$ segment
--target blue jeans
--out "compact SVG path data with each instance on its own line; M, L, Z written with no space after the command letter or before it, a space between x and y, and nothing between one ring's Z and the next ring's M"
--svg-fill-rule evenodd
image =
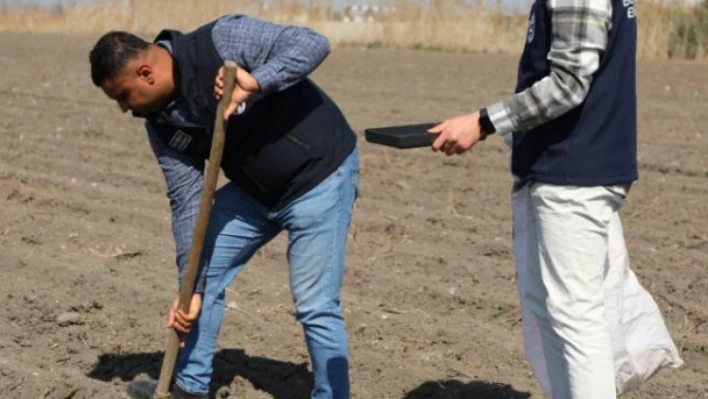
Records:
M349 399L348 354L348 342L340 305L340 289L343 277L346 243L359 181L359 158L356 148L336 171L314 188L278 212L271 212L232 183L227 184L217 191L203 251L203 265L207 270L201 315L187 338L176 368L176 384L185 391L199 395L208 393L211 380L212 364L224 311L225 291L256 251L283 230L287 230L289 235L287 254L291 289L298 322L302 324L314 374L313 399Z

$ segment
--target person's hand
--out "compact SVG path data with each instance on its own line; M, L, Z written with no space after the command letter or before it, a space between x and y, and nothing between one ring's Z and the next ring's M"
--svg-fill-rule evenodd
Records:
M178 309L179 302L179 298L176 298L173 302L169 310L168 321L168 328L174 328L180 337L180 347L184 347L186 335L190 332L193 324L198 318L200 313L202 302L202 298L201 294L193 294L188 312Z
M227 108L223 117L226 120L236 111L239 105L245 101L252 95L260 91L260 87L256 79L244 69L238 67L235 74L234 89L232 95L231 102ZM222 66L218 72L215 80L214 93L216 99L219 100L222 98L224 90L224 69Z
M479 124L479 111L474 113L463 115L446 120L438 125L428 130L429 133L438 135L432 145L432 149L436 152L441 151L450 156L454 154L460 154L472 148L481 139L482 135Z

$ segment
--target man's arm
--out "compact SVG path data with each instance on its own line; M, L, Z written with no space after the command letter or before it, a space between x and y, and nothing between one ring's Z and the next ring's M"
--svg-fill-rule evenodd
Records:
M593 76L599 66L600 58L606 47L611 24L612 4L610 0L548 0L548 7L551 14L553 36L548 59L550 63L550 74L527 89L506 100L487 107L489 118L497 132L505 134L515 131L528 130L562 115L581 104L589 91Z
M194 227L195 226L203 189L203 178L204 162L198 162L166 145L157 135L155 131L146 122L147 135L151 146L161 168L167 185L167 195L169 199L172 213L172 227L176 251L176 261L181 282L186 269L186 265L191 247ZM201 270L197 280L195 292L202 293L204 289L206 270Z
M275 24L255 19L247 16L236 15L224 17L216 23L212 34L216 49L222 58L235 61L238 65L248 70L258 83L261 92L265 94L283 90L306 77L320 65L330 52L330 45L327 38L307 28L288 25Z

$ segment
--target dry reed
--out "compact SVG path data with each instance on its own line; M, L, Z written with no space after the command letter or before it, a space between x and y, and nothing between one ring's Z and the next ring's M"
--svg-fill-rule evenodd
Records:
M93 34L115 29L134 31L147 37L166 27L187 30L194 28L219 16L231 13L243 13L274 22L308 26L326 35L334 45L354 45L460 51L519 53L522 48L526 31L526 11L511 12L503 10L501 6L492 6L479 0L473 3L468 0L431 0L425 8L420 3L409 0L389 0L386 9L360 21L347 21L344 9L335 10L329 0L272 0L267 2L228 0L199 1L195 0L112 0L78 7L30 8L0 10L0 31L20 31L50 33ZM708 5L691 7L652 1L638 4L639 31L638 54L641 59L689 58L708 59Z

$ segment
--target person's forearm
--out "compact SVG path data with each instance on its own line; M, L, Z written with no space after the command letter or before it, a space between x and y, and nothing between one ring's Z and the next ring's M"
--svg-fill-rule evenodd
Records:
M281 91L305 78L317 68L330 52L330 44L326 37L310 29L296 26L275 24L244 16L232 16L219 20L214 29L213 36L216 48L222 58L233 60L249 71L257 81L261 91L266 94L277 91Z
M601 56L607 44L612 12L610 0L549 0L548 6L552 15L552 25L553 39L548 57L550 68L549 75L508 99L498 102L487 107L489 118L497 132L503 134L531 129L556 118L579 106L584 100L590 88L594 74L599 67Z

